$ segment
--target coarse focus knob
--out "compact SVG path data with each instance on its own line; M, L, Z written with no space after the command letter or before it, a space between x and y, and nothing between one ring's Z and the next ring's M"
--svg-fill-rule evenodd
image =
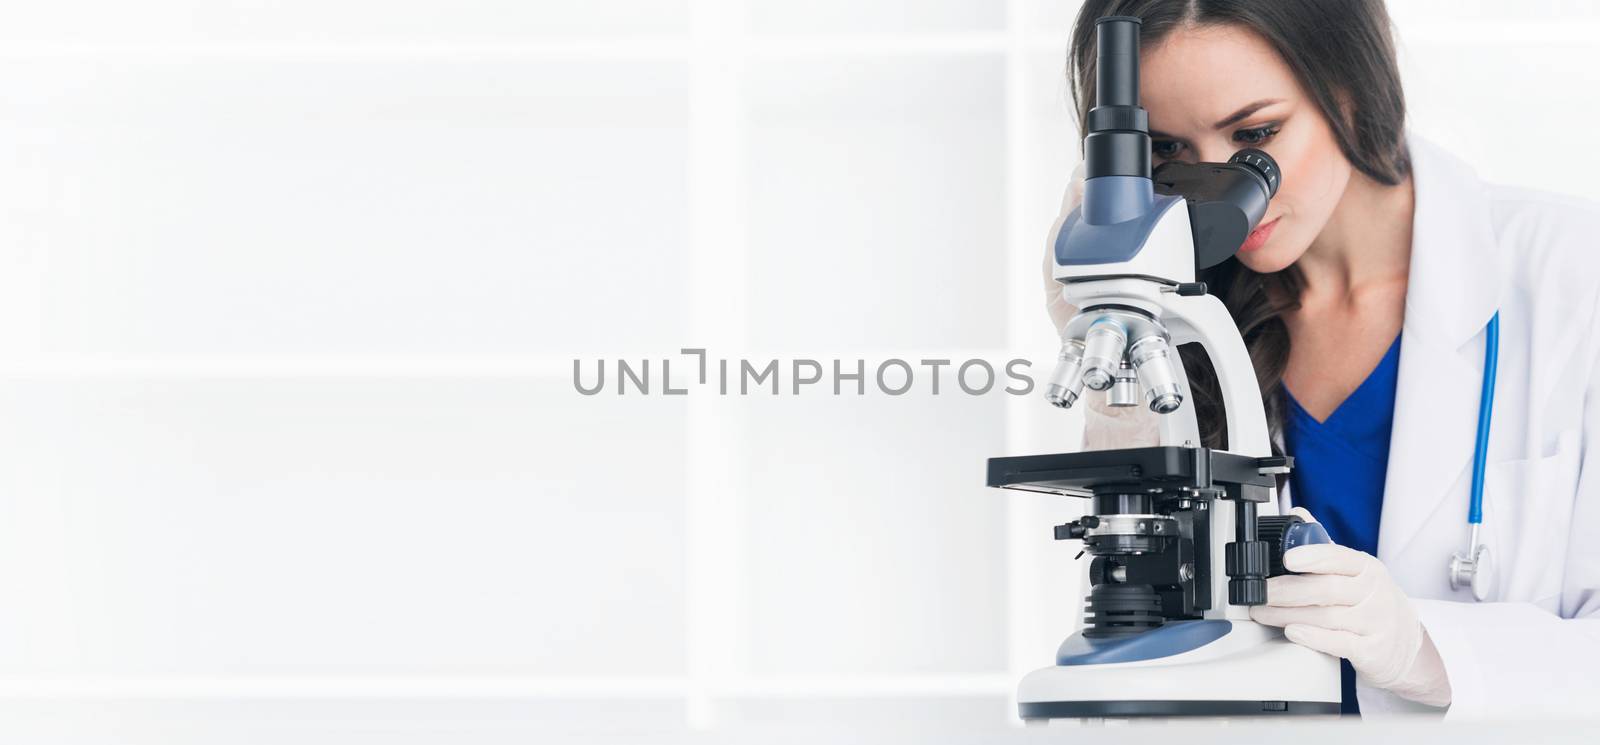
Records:
M1267 542L1257 540L1253 541L1236 541L1227 543L1224 548L1226 574L1230 577L1228 584L1229 603L1235 605L1261 605L1266 603L1266 581L1270 550Z
M1249 606L1266 605L1267 599L1266 579L1262 578L1244 578L1240 579L1230 579L1228 585L1229 603L1234 605Z

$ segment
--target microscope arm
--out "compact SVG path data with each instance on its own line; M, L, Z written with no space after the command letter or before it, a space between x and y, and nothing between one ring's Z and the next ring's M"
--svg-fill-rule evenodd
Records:
M1229 452L1262 457L1272 455L1261 393L1248 352L1233 319L1219 298L1209 294L1184 296L1169 291L1159 296L1163 321L1172 335L1172 347L1191 342L1199 342L1212 364L1220 384L1226 418ZM1193 420L1193 406L1183 406L1178 412ZM1183 444L1167 439L1167 424L1163 421L1163 444ZM1174 355L1181 380L1188 381L1181 369L1181 361ZM1162 420L1175 418L1170 414Z

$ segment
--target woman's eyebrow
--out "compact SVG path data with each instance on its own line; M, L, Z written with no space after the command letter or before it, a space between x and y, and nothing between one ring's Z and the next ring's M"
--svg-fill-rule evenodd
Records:
M1246 105L1227 117L1213 125L1215 129L1222 129L1243 120L1268 105L1281 102L1281 99L1262 99Z

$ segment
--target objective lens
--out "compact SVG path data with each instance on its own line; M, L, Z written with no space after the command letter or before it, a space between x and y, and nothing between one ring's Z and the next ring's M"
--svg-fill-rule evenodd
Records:
M1085 337L1084 369L1083 382L1092 390L1103 391L1111 387L1114 382L1116 373L1126 350L1126 333L1122 324L1108 318L1101 318L1092 323Z
M1114 382L1108 394L1108 405L1119 407L1131 407L1139 405L1139 388L1137 375L1126 360L1119 365Z
M1058 362L1045 389L1045 397L1048 402L1060 408L1070 408L1080 395L1083 384L1081 373L1083 364L1084 343L1076 339L1070 339L1063 343L1058 358Z
M1130 350L1129 357L1138 376L1150 409L1161 415L1175 411L1181 406L1183 399L1170 358L1170 345L1159 336L1148 336L1136 341Z

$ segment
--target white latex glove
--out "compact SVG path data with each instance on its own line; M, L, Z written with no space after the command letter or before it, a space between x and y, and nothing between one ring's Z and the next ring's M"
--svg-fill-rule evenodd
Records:
M1300 574L1275 577L1268 579L1268 605L1250 607L1250 617L1262 624L1283 627L1288 640L1349 661L1361 680L1370 686L1388 690L1402 697L1433 706L1448 706L1452 694L1444 666L1409 600L1379 560L1369 554L1333 544L1316 544L1297 547L1284 554L1284 567ZM1310 513L1298 508L1292 512L1311 522Z
M1064 194L1060 211L1046 239L1043 266L1043 274L1046 308L1059 335L1069 321L1078 310L1063 298L1060 283L1053 278L1054 258L1054 239L1064 221L1082 202L1084 190L1084 165L1080 162L1071 175L1068 186Z

